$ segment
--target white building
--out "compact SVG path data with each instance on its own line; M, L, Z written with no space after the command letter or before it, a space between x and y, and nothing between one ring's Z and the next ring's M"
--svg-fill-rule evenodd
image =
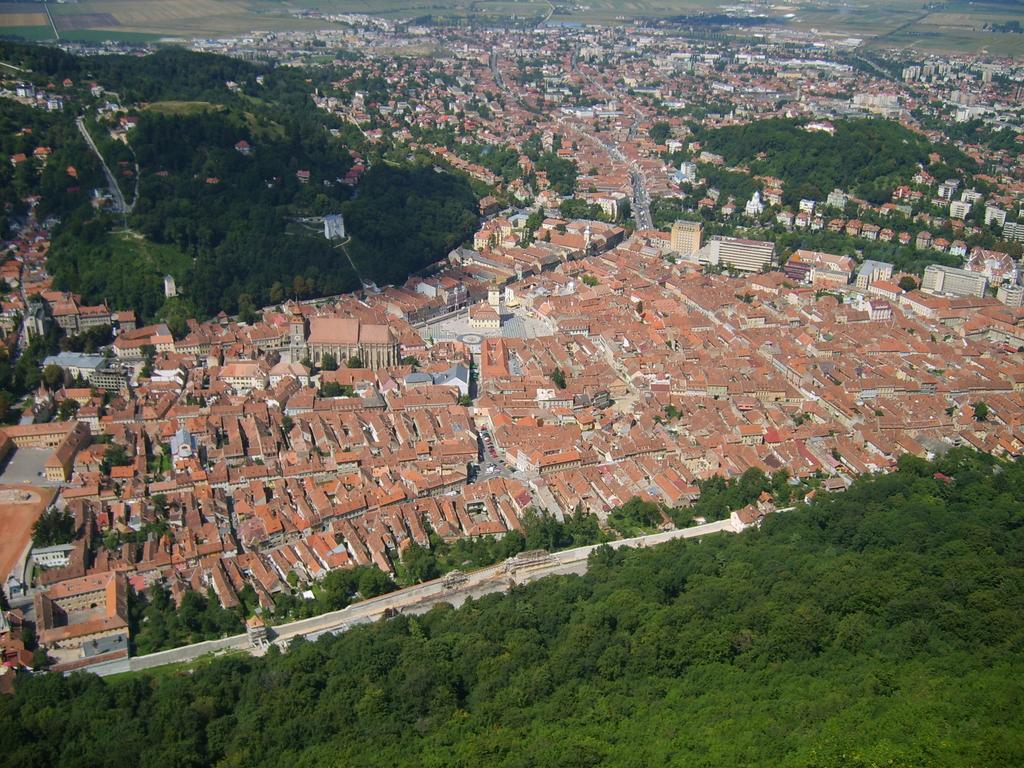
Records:
M74 549L74 544L60 544L47 547L33 548L31 552L31 557L34 563L45 568L64 567L70 563L70 556Z
M840 189L835 189L828 195L826 203L833 208L841 209L845 208L849 197Z
M763 213L764 207L759 190L755 191L752 197L745 205L745 212L748 216L755 217Z
M774 244L768 241L756 241L737 238L717 236L710 241L696 253L700 263L748 272L760 272L774 264Z
M951 201L949 209L951 218L963 220L969 215L972 207L971 203L960 200L962 201Z
M1004 227L1006 220L1006 212L998 207L986 204L984 218L984 222L986 226L990 225L993 221L1000 227Z
M997 300L1009 307L1018 309L1024 306L1024 287L1016 284L1005 283L997 289Z
M346 236L344 220L342 214L324 215L324 237L329 240L343 240Z
M921 287L926 292L956 296L972 296L980 298L984 296L988 286L988 279L983 275L960 269L933 264L928 266L925 270Z

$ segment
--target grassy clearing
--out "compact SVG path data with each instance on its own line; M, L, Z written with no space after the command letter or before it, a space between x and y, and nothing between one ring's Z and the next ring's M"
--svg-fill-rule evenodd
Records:
M233 655L243 655L243 651L230 651L218 654L209 653L190 661L178 662L136 671L127 671L106 676L104 680L114 683L140 678L151 680L172 677L184 674L190 674L199 668L207 666L217 660Z
M191 263L190 257L180 251L173 245L153 243L140 234L131 230L120 230L111 233L110 244L114 257L122 256L130 258L135 265L152 265L159 274L172 274L179 278L187 273Z
M145 110L169 115L191 115L211 111L223 111L223 105L219 105L203 101L162 101L149 104L144 108Z
M968 52L1017 57L1024 56L1024 35L980 32L942 28L921 25L898 31L871 41L874 46L889 48L897 46L932 53Z

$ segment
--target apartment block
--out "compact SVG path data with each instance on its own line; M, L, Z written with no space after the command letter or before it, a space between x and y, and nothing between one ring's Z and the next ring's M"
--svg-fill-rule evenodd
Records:
M925 270L922 283L922 289L931 293L955 296L966 296L983 297L988 287L988 281L986 277L966 270L938 265L929 265Z

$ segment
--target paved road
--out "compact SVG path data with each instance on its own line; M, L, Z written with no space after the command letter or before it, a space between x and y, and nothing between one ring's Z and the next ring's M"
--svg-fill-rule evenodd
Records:
M611 142L606 142L583 126L576 126L578 130L603 147L612 159L622 163L628 163L632 194L631 199L632 214L639 230L653 229L653 222L650 213L650 197L643 172L635 162L630 162L619 146ZM574 55L572 62L572 69L582 75L591 85L595 87L608 99L620 97L610 93L607 88L595 81L579 69L577 59ZM633 107L634 118L627 135L627 141L632 141L638 132L642 115Z
M60 41L61 37L57 29L53 18L49 8L48 3L44 2L43 5L45 11L50 25L56 40Z
M134 199L130 205L126 203L120 187L86 127L82 117L76 117L76 124L84 139L100 162L115 202L115 210L119 213L131 213L135 203ZM138 170L136 167L136 191L137 189Z
M23 317L19 333L16 347L17 357L21 354L29 344L29 337L28 324ZM23 264L19 282L19 290L23 306L27 308L29 297L25 286L26 270L26 265Z
M637 228L643 230L653 228L653 222L650 211L650 197L646 185L646 180L641 170L637 167L631 165L630 174L633 191L633 214L637 224Z
M274 642L284 647L294 638L303 637L313 640L324 634L344 632L356 625L373 622L396 612L414 614L424 613L440 603L448 603L457 607L470 597L476 598L488 594L507 591L513 587L552 575L581 574L586 572L590 554L599 544L552 553L543 563L509 572L503 563L466 574L466 579L459 587L449 588L443 578L397 591L352 605L342 610L273 627ZM175 663L189 662L207 654L246 650L256 653L249 645L246 635L242 634L153 654L94 665L86 669L102 676L130 671L137 671ZM720 532L735 532L729 519L696 526L611 542L613 548L629 547L644 548L676 539L696 538Z

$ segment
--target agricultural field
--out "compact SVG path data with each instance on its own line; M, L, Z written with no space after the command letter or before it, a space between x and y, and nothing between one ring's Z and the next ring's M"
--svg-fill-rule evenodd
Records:
M421 0L293 0L287 4L270 0L83 0L77 3L24 4L0 2L0 32L35 39L122 40L129 41L233 35L252 31L313 30L332 27L330 21L299 16L299 11L317 11L325 14L368 13L391 19L408 19L429 15L466 18L540 20L550 14L553 22L618 23L639 18L665 19L702 13L735 12L737 5L726 0L554 0ZM1024 22L1024 3L1014 0L1010 2L951 0L940 9L926 7L918 0L785 0L756 8L775 24L802 31L859 37L872 46L913 48L937 52L987 52L994 55L1024 56L1024 35L983 30L986 23Z
M8 3L0 2L0 34L15 34L27 40L55 40L55 34L45 10L41 5L22 3Z

